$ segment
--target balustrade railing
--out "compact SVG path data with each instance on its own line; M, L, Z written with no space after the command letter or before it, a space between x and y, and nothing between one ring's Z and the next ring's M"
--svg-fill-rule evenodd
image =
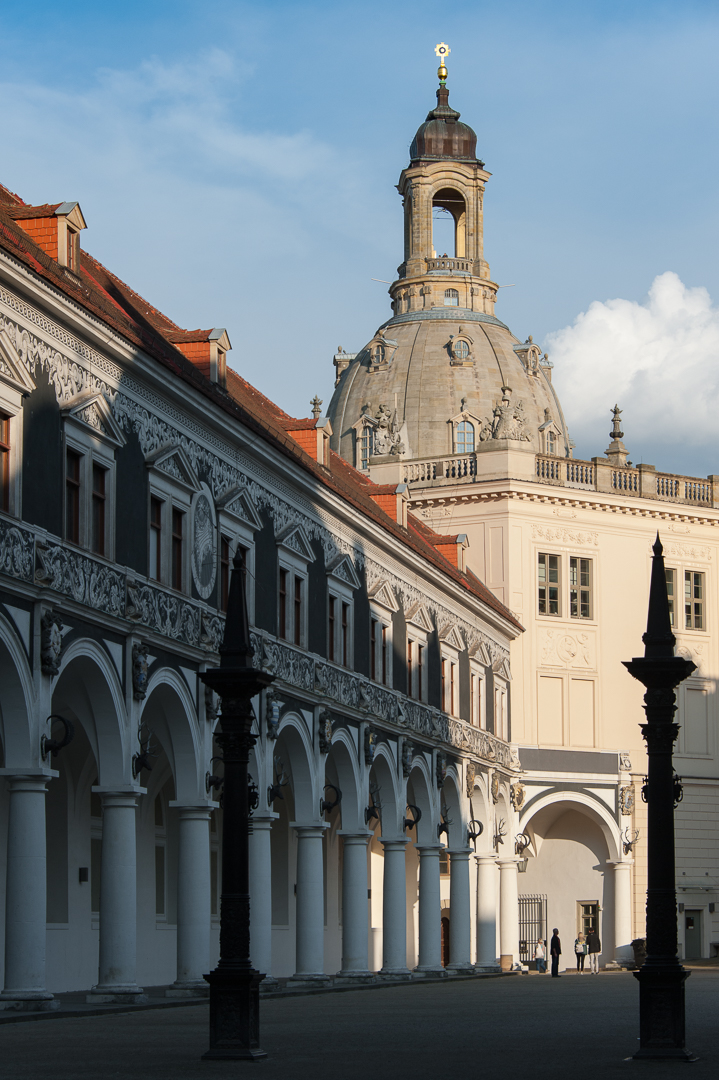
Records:
M463 258L437 257L439 258L427 258L427 267L429 272L436 271L441 271L451 273L471 273L471 261Z
M426 461L403 463L402 468L402 481L409 484L418 483L428 483L439 480L459 480L477 477L477 461L476 454L470 454L450 456Z

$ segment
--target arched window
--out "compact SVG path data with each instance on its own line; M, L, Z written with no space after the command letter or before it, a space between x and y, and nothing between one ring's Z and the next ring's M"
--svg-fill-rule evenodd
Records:
M457 289L447 289L445 291L444 306L458 306L459 296Z
M359 445L358 461L356 467L362 470L367 470L369 463L369 458L372 452L373 429L370 424L365 423L361 428L358 441Z
M550 429L546 433L546 450L547 454L554 455L556 451L555 450L555 434Z
M468 421L462 421L456 426L455 449L455 453L469 453L474 451L475 443L475 434L474 425Z

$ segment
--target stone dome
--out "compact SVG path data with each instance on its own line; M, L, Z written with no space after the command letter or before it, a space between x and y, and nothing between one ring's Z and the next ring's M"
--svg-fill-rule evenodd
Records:
M333 446L345 459L359 466L357 422L364 416L393 415L397 447L392 451L404 460L429 459L457 453L455 425L466 415L474 430L474 449L479 452L499 448L499 440L511 439L516 447L537 453L548 452L547 432L553 432L554 452L563 456L569 449L569 439L560 404L552 386L550 369L533 340L521 343L502 322L492 315L460 308L435 307L424 311L407 312L391 318L341 372L328 412L333 428Z
M419 128L410 147L410 157L411 161L424 160L441 160L446 159L476 162L476 148L477 136L473 129L467 125L459 122L460 113L449 106L448 101L449 91L443 84L437 90L437 107L429 112L425 121Z

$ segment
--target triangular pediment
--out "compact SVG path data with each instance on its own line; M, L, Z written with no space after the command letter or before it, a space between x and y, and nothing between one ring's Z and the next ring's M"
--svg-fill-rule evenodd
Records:
M253 501L249 494L243 487L236 485L223 495L218 501L217 505L220 510L235 517L253 529L262 529L262 521Z
M305 531L300 524L287 526L277 537L277 544L308 562L314 561L315 555Z
M460 651L464 651L465 647L465 643L461 633L455 624L449 623L442 628L439 634L439 638L442 643L447 645Z
M148 467L168 476L194 493L200 490L200 485L189 458L180 444L163 447L149 455L146 462Z
M17 390L22 394L30 394L35 388L35 383L27 371L6 330L2 329L0 333L0 378L3 382Z
M510 665L508 659L506 657L496 660L492 666L494 673L507 681L511 681L511 674Z
M424 605L418 603L411 608L406 615L406 622L422 629L430 634L434 629L431 619Z
M471 657L486 666L491 666L492 660L490 651L486 643L480 642L472 652Z
M398 610L399 606L392 589L387 581L381 581L370 593L370 599L375 603L393 612Z
M472 422L476 425L477 430L481 429L483 423L481 419L467 410L464 410L449 419L448 423L455 424L468 421Z
M117 447L123 447L126 442L125 436L113 416L110 407L100 391L84 391L66 402L62 409L64 417L80 424L89 429L92 433Z
M361 583L355 569L352 561L349 555L341 555L330 565L327 571L328 575L334 577L340 581L348 585L353 589L358 589Z

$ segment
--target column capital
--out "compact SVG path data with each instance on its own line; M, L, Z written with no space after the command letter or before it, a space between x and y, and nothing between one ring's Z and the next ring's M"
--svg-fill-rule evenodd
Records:
M209 820L213 808L210 804L191 805L183 804L175 800L169 802L169 808L178 809L180 818L184 819Z
M354 832L350 830L338 830L336 835L342 837L346 845L351 843L358 844L366 844L372 838L373 833L368 831L360 832Z
M422 855L428 854L430 855L437 854L437 855L445 849L444 845L438 844L422 845L424 844L414 844L416 850Z
M390 850L394 849L398 849L410 843L409 838L405 837L387 839L380 837L379 841L385 848Z
M110 797L129 800L134 799L147 793L147 789L139 786L127 786L119 785L115 786L107 785L96 785L91 788L92 794L99 794L102 798L104 803L105 797Z
M57 778L60 774L58 770L54 770L47 768L40 769L24 768L4 768L0 769L0 776L6 777L9 782L16 780L25 780L48 781L53 778Z
M482 865L497 864L497 857L494 853L484 852L486 853L475 854L475 859L478 865Z
M520 856L509 856L505 857L498 857L497 862L500 870L513 868L516 869L520 860Z
M137 807L137 800L140 795L146 793L146 789L138 790L126 790L104 789L100 790L94 786L91 792L100 794L103 808L104 809L112 807L125 807L133 809Z
M606 860L604 865L614 868L615 870L622 869L630 869L634 864L634 858L629 859L613 860Z
M289 827L296 831L299 837L321 837L330 828L330 824L325 822L317 823L303 824L295 822L291 822Z
M457 857L468 858L472 853L473 849L469 847L464 847L462 848L448 848L447 852L452 858Z

